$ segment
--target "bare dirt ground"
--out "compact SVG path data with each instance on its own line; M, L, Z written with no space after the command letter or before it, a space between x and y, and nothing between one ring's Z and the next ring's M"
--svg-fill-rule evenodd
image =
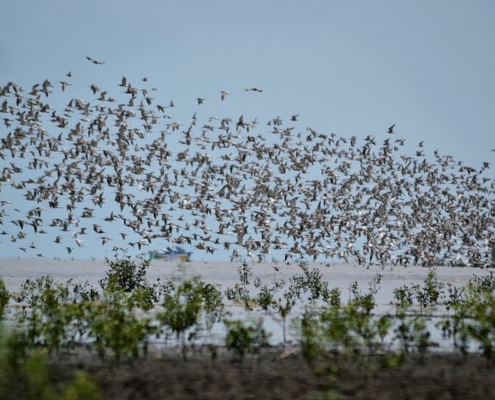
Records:
M216 359L212 360L211 353L205 346L190 352L188 361L183 361L179 352L174 349L150 355L148 359L117 365L106 364L84 350L77 353L54 355L48 362L51 382L60 387L72 379L76 371L85 371L99 386L103 399L135 400L142 399L345 399L494 399L495 395L494 367L487 366L486 361L477 355L472 355L464 362L458 354L428 354L423 362L416 355L410 355L403 366L393 369L382 367L382 356L374 356L360 362L341 363L339 370L332 375L327 372L335 363L327 362L321 366L321 373L316 373L314 369L310 368L299 351L289 351L281 347L265 348L259 355L248 355L242 363L235 359L234 355L220 350ZM17 399L29 398L28 386L20 381L12 384L12 397Z

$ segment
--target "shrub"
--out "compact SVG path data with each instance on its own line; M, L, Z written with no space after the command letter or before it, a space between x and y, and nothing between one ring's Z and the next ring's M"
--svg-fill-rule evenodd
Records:
M201 282L202 288L202 293L203 309L205 313L206 328L210 332L215 322L220 322L224 315L224 305L222 301L222 293L217 285L209 284L205 284Z
M290 285L288 292L291 293L292 298L299 298L302 293L308 293L309 301L314 302L320 298L327 299L329 296L328 282L322 280L323 274L316 268L310 270L306 262L300 262L299 267L303 270L303 275L295 275L289 279Z
M395 339L399 340L403 351L407 355L412 347L416 348L423 358L424 355L432 344L430 340L430 334L426 326L425 319L421 316L408 317L402 310L398 315L399 323L395 330Z
M325 295L323 299L329 306L334 307L340 307L341 305L341 289L339 288L332 288L332 289L328 291Z
M391 303L394 304L396 308L396 316L399 316L399 314L406 311L413 303L413 297L414 293L412 288L409 288L406 284L402 287L398 288L393 291L395 301Z
M49 370L45 360L45 356L40 352L30 353L26 352L24 335L19 333L11 333L0 342L0 400L9 400L17 398L45 399L50 400L100 400L101 396L98 386L88 375L81 371L77 372L72 380L64 385L55 385L50 381Z
M102 302L94 303L88 316L90 322L89 329L89 334L97 351L100 358L105 359L107 350L112 350L116 362L118 363L123 359L132 359L140 356L140 351L143 356L146 356L149 336L158 332L158 328L151 325L151 321L147 318L139 318L134 314L129 306L128 298L122 292L114 292L106 296Z
M146 312L151 310L154 306L158 299L157 295L154 288L148 285L143 285L138 287L133 290L129 297L129 308L135 307L139 308Z
M293 302L287 299L286 298L286 303L284 307L280 298L278 304L278 311L282 319L283 327L282 325L283 331L283 342L285 345L286 341L286 320L288 315L292 309L293 305Z
M101 399L100 391L95 381L92 379L85 373L81 371L77 371L75 375L73 380L68 385L65 389L61 400L97 400Z
M51 277L45 276L32 281L26 280L21 287L21 292L17 301L28 301L28 306L24 311L20 319L25 325L26 345L31 346L44 345L50 352L57 351L65 347L69 347L88 334L89 326L87 319L88 311L92 303L100 296L95 289L88 288L89 284L72 284L71 279L64 284L55 283Z
M197 277L190 280L186 280L171 288L171 292L165 295L165 299L163 303L164 311L157 315L161 323L167 326L181 338L183 360L186 360L186 349L185 334L187 330L198 323L202 308L203 292L204 285Z
M238 320L224 320L224 323L227 329L226 339L226 346L229 351L232 350L239 356L241 362L242 362L246 353L250 354L256 352L259 348L268 346L268 335L262 326L263 322L260 317L258 320L246 322Z
M231 300L236 301L244 305L246 310L251 310L254 303L253 299L250 296L249 290L243 285L236 283L233 288L227 288L225 292L225 297L226 295L227 300Z
M1 319L5 311L5 309L8 304L10 299L10 295L7 289L6 288L4 281L0 277L0 319Z
M270 288L266 285L263 285L260 290L260 291L257 296L257 302L260 307L267 313L269 308L277 304L274 298L273 294L274 290Z
M106 261L110 268L110 270L106 272L106 277L99 281L100 285L103 290L122 290L128 293L144 285L145 283L146 269L150 266L150 261L143 258L141 258L141 263L137 266L136 261L132 261L130 256L125 256L126 250L120 249L113 247L115 260L113 262L106 257ZM124 253L124 258L119 258L119 250Z
M458 331L468 337L466 338L473 340L478 346L488 363L492 362L495 355L495 295L489 288L476 288L476 290L469 288L470 294L463 307L459 307L458 311L463 318L461 327Z
M412 288L416 295L416 299L417 299L420 306L421 314L427 307L435 305L442 294L443 287L444 287L443 283L439 282L436 275L436 271L432 268L428 273L426 278L425 278L423 287L420 287L420 285L414 285Z
M302 317L299 321L299 328L301 339L301 345L304 357L310 366L314 367L317 359L345 360L350 358L355 359L364 353L373 354L383 346L384 339L391 326L390 318L386 316L375 318L354 298L347 305L330 307L318 311L306 309Z

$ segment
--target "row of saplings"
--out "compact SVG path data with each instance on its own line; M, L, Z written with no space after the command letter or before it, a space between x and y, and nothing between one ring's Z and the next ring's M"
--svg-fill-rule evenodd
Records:
M179 340L183 358L187 358L188 344L198 340L204 330L210 331L215 323L223 323L226 329L225 346L242 362L246 353L254 353L269 343L269 336L263 327L262 319L236 320L224 309L223 297L243 304L246 309L260 308L271 314L278 313L282 324L284 343L286 339L286 321L295 307L305 307L291 320L290 333L299 340L301 351L310 366L318 369L330 360L333 366L342 360L366 360L368 355L379 355L384 367L400 366L412 350L423 356L434 345L426 322L435 306L445 309L436 325L444 336L453 340L453 347L465 358L472 349L479 349L490 366L495 354L495 278L492 272L482 277L473 277L464 288L438 282L434 269L430 270L422 285L404 286L394 291L395 315L374 315L375 298L382 276L378 273L363 293L356 283L351 284L349 300L343 303L339 288L330 289L317 268L311 270L304 262L300 263L302 273L289 278L289 283L275 279L267 285L254 279L255 295L251 295L251 271L247 262L238 267L240 282L222 293L218 286L206 283L198 277L188 277L184 274L165 280L151 283L146 279L147 260L134 261L125 255L119 257L119 249L115 249L115 260L106 260L110 268L100 283L101 291L86 283L56 283L49 277L25 281L19 293L9 294L0 278L0 317L8 310L15 315L15 329L0 328L3 343L0 347L0 400L6 384L12 380L11 374L34 369L35 382L43 386L38 369L43 369L42 354L70 350L82 345L94 349L100 358L113 364L147 356L149 344L161 340ZM96 391L89 379L79 373L61 397L46 398L91 398ZM285 286L284 300L274 297ZM217 347L209 345L212 357L217 356ZM16 308L11 304L16 301L20 304Z

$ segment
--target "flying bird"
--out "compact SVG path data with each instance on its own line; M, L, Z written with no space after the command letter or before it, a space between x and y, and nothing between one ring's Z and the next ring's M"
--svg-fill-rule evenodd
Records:
M179 244L186 243L208 253L214 253L218 245L232 252L232 261L245 256L261 261L273 249L286 251L285 260L306 256L315 260L322 255L345 262L392 264L422 263L430 266L438 261L436 252L452 248L452 254L441 257L452 264L464 260L482 264L495 243L490 242L495 219L490 210L495 182L477 175L490 165L484 162L480 172L435 153L436 159L428 160L422 141L414 154L395 157L396 145L404 146L405 139L386 139L380 148L375 148L377 139L370 135L363 138L361 147L356 136L338 138L335 133L326 135L309 128L305 144L301 132L292 133L299 114L288 114L289 126L278 116L268 121L270 131L281 139L269 145L265 144L265 131L257 132L257 118L250 122L241 115L235 123L230 117L210 117L199 135L192 132L197 120L196 112L182 135L172 134L181 129L183 123L164 113L176 105L172 100L168 106L155 103L146 89L131 85L128 79L119 74L113 87L125 97L114 105L111 89L92 84L85 90L93 102L73 98L63 110L54 111L40 96L68 90L74 78L58 81L55 89L47 79L25 91L13 82L0 87L0 124L15 127L0 139L0 185L7 181L14 189L25 191L24 196L34 207L26 213L7 200L0 200L0 225L9 218L16 231L0 233L23 247L16 250L28 253L36 248L35 242L24 240L28 234L46 234L45 228L55 233L51 241L70 254L84 251L84 241L77 236L94 235L105 245L131 234L140 236L127 244L141 248L162 239ZM109 206L110 216L98 218L92 206L103 207L105 190L115 192L114 205ZM120 237L104 236L110 222L119 226ZM43 224L41 204L53 213L52 223ZM322 180L312 175L312 166L321 167ZM19 159L25 156L29 174L25 176ZM141 191L139 198L125 189L132 185ZM155 127L162 132L152 141L148 139ZM472 209L480 209L484 218L475 218ZM70 247L65 247L66 236L72 231ZM245 87L245 91L262 92L258 87ZM220 90L222 101L231 93ZM385 131L394 135L395 123ZM169 207L173 215L162 213ZM93 64L104 64L87 57ZM195 98L201 105L205 99ZM433 210L439 217L431 218ZM256 189L248 189L254 182Z
M245 90L245 91L249 91L260 92L260 93L264 91L263 90L257 87L252 87L254 88L246 89Z
M220 91L221 95L221 100L223 101L226 97L226 96L230 95L230 93L226 91Z
M64 81L62 81L58 82L62 85L62 91L66 91L64 90L68 87L66 86L72 86L72 85Z
M102 238L102 245L105 245L108 241L112 240L111 238L104 236L100 237L101 240Z
M104 62L103 62L90 58L92 57L86 56L87 59L91 62L96 65L102 65L106 63Z

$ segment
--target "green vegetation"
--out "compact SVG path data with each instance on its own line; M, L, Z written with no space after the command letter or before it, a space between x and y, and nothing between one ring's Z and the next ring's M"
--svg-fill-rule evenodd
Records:
M190 280L185 280L176 285L170 286L170 292L166 294L163 304L163 311L158 314L158 318L160 322L168 327L181 338L183 359L186 360L186 331L191 328L195 327L199 330L198 324L203 305L204 284L197 277ZM188 336L191 341L197 334L195 331Z
M145 278L149 262L141 259L133 260L125 256L121 260L116 250L114 262L107 260L109 269L98 290L87 283L56 282L49 276L24 281L18 294L11 296L0 279L0 311L4 312L11 299L23 304L13 314L17 327L8 335L4 334L0 355L0 400L5 397L14 381L22 382L29 386L33 398L48 399L98 398L98 389L87 375L77 374L67 386L55 388L51 386L45 361L46 356L72 350L84 343L105 363L116 365L147 357L152 342L176 337L185 362L189 351L205 329L211 331L215 324L221 323L225 329L224 345L239 361L269 345L269 334L263 326L263 319L251 311L255 309L280 318L285 345L288 321L294 329L291 333L296 339L309 366L317 373L328 374L334 380L344 362L351 362L366 366L372 356L380 357L380 365L385 369L399 368L411 353L417 353L422 363L433 345L428 319L437 318L436 326L445 338L452 338L454 350L465 360L471 351L478 351L491 367L495 358L495 277L492 271L487 276L473 277L465 287L444 284L438 280L435 268L430 269L422 284L410 286L404 285L394 290L393 313L378 313L375 297L380 288L382 274L376 274L363 291L355 281L349 285L349 299L344 301L339 288L329 288L318 268L311 270L305 262L300 264L302 273L289 278L289 285L282 298L275 300L274 294L284 286L282 281L262 282L260 278L252 279L252 270L246 262L238 268L240 283L224 292L216 285L206 283L197 276L187 276L184 264L180 266L181 274L151 283ZM239 301L249 311L247 320L232 319L225 311L224 298ZM216 345L208 343L213 359L218 354ZM435 317L432 311L441 308L446 311Z
M234 351L242 363L245 354L252 354L259 350L259 348L268 346L268 340L269 336L262 326L263 323L261 318L254 321L245 322L240 320L231 320L225 319L224 323L227 329L227 332L225 341L227 349Z
M0 319L1 319L4 313L6 307L10 300L10 295L8 291L5 286L4 280L0 278Z
M78 370L68 383L62 386L52 384L50 377L50 372L47 366L45 355L39 351L27 352L25 348L24 336L16 333L7 335L0 324L0 400L9 400L17 398L25 398L26 392L30 399L49 400L97 400L102 399L99 388L94 380L84 372Z
M102 301L91 305L86 316L88 322L88 335L94 346L99 356L103 359L105 358L108 350L112 351L115 360L118 364L123 359L128 360L139 357L141 355L146 356L149 336L158 332L158 328L152 325L149 317L139 317L132 307L133 305L126 296L121 292L120 291L105 293Z
M99 281L101 287L105 290L109 289L113 291L118 290L122 290L127 293L129 293L142 286L146 283L145 279L146 271L150 264L150 260L142 258L140 265L137 265L135 261L132 261L130 256L126 256L126 250L115 248L113 248L115 260L106 259L106 261L109 266L109 270L106 274L106 277ZM123 253L124 258L119 258L119 251Z

